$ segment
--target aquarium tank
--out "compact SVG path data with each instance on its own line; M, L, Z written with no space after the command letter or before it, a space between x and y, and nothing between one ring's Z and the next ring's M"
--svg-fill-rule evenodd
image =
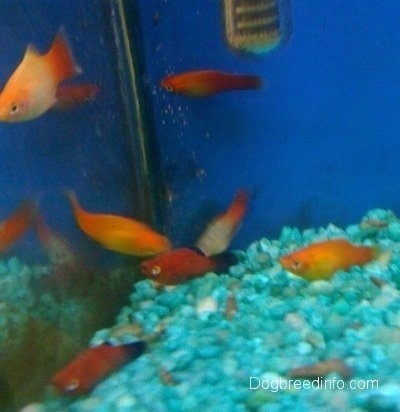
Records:
M400 411L400 190L398 178L400 60L396 53L400 42L398 1L189 0L3 0L0 5L0 356L0 412L103 412L190 411L253 412L306 411L327 412Z

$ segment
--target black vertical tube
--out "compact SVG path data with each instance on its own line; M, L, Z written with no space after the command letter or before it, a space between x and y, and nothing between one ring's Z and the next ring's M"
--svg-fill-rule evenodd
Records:
M163 193L160 182L159 161L159 156L148 96L145 92L142 79L145 72L144 53L141 47L140 40L142 35L137 0L110 0L113 26L119 65L118 70L120 77L121 91L126 113L126 118L132 154L133 168L133 194L135 206L135 216L140 219L149 222L160 229L164 221L163 198Z

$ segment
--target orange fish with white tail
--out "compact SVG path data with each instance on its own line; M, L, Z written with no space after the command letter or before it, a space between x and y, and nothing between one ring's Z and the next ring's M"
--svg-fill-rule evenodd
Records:
M233 74L215 70L200 70L198 71L192 71L174 75L169 75L162 79L161 85L165 90L190 97L205 97L214 95L218 93L239 90L245 90L260 89L262 86L262 81L258 76L250 75L243 75Z
M375 259L383 257L382 261L391 257L385 252L382 253L378 247L362 246L358 246L351 243L345 239L333 239L314 243L308 246L295 251L280 258L280 264L287 270L308 280L329 279L337 270L346 270L355 265L363 265Z
M10 77L5 85L3 90L0 95L0 121L9 122L18 122L27 121L39 117L53 106L56 101L57 88L61 82L81 72L81 70L74 60L66 38L62 29L60 29L49 50L46 54L39 54L32 45L27 46L23 59Z
M0 223L0 253L4 252L16 242L19 238L23 236L30 226L33 221L35 213L35 205L30 201L26 200L21 202L14 212L4 221Z
M207 226L205 230L197 241L196 247L202 251L205 255L210 256L222 253L227 249L242 220L247 209L249 194L244 190L239 190L232 203L225 212L215 217Z
M172 247L168 238L155 231L147 225L139 221L121 216L108 214L102 214L90 213L82 209L74 192L69 190L67 194L73 209L76 220L81 230L91 238L107 248L114 251L121 253L144 257L153 255L164 252Z

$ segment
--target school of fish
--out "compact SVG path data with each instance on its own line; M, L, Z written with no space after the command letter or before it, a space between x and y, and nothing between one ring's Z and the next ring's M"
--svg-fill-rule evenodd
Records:
M83 208L73 190L68 190L66 194L77 226L89 239L114 252L136 256L143 259L138 266L144 276L160 285L175 285L203 275L208 272L226 272L231 265L237 263L237 256L228 250L234 236L241 224L248 208L249 193L242 188L236 194L232 202L226 210L212 219L194 245L175 247L167 236L157 231L147 224L133 218L110 213L90 212ZM69 110L96 98L100 90L98 85L93 83L79 84L67 82L83 71L75 60L63 28L61 28L46 53L41 54L32 45L28 45L20 62L6 81L0 95L0 122L23 122L37 119L52 109ZM356 265L365 265L383 254L378 247L351 244L347 239L332 239L313 243L278 258L282 268L309 281L331 278L339 269L345 271ZM51 383L61 395L81 395L87 393L100 381L127 362L141 355L146 350L146 343L142 340L117 346L106 343L85 350L52 377ZM57 268L75 267L80 264L75 252L67 240L49 227L34 201L23 200L0 225L0 253L6 253L33 225L42 247L51 264ZM230 73L213 69L205 69L167 75L159 81L162 89L175 94L191 98L210 97L224 92L257 90L262 87L262 79L255 75Z

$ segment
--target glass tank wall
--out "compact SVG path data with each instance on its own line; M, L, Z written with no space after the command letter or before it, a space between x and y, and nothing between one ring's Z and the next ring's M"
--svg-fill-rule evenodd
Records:
M2 1L0 17L1 47L4 53L0 63L0 76L3 89L0 153L1 185L0 189L2 252L0 285L0 343L0 410L11 410L41 398L52 374L86 346L94 331L111 323L128 296L128 291L136 271L124 273L122 267L136 267L137 259L107 250L89 239L76 224L67 195L72 190L86 210L134 217L162 229L162 212L158 184L155 180L157 158L146 101L142 95L142 86L137 83L144 69L139 50L135 49L131 40L141 36L135 4L128 2L129 14L121 1L21 1ZM57 35L70 50L72 63L80 67L74 74L61 81L55 80L57 103L53 104L54 90L48 90L47 82L57 75L57 61L48 63L43 56L53 47ZM13 104L20 104L21 122L2 114L4 110L10 112ZM40 104L47 99L46 92L51 100L45 113L30 118ZM19 65L23 74L11 83L10 77ZM13 89L31 94L20 98ZM32 56L23 58L29 44ZM41 93L39 102L33 99L36 93ZM32 105L24 111L24 103ZM135 67L131 65L135 53Z
M321 404L328 410L379 410L380 405L399 405L391 365L398 363L399 285L398 255L400 190L397 177L399 78L397 18L400 8L395 0L338 2L273 0L2 0L0 12L0 248L0 410L14 412L27 405L37 411L138 410L214 410L215 406L228 411L310 409ZM291 376L337 377L343 380L379 377L388 391L330 392L313 397L308 392L252 390L250 376L271 383ZM338 237L362 247L362 259L340 262L350 245L336 244L313 268L300 272L288 253L312 243ZM56 373L82 354L75 371ZM177 253L166 257L173 273L163 273L164 253ZM316 372L298 368L318 364ZM117 369L128 362L123 373ZM86 383L76 377L82 372Z

